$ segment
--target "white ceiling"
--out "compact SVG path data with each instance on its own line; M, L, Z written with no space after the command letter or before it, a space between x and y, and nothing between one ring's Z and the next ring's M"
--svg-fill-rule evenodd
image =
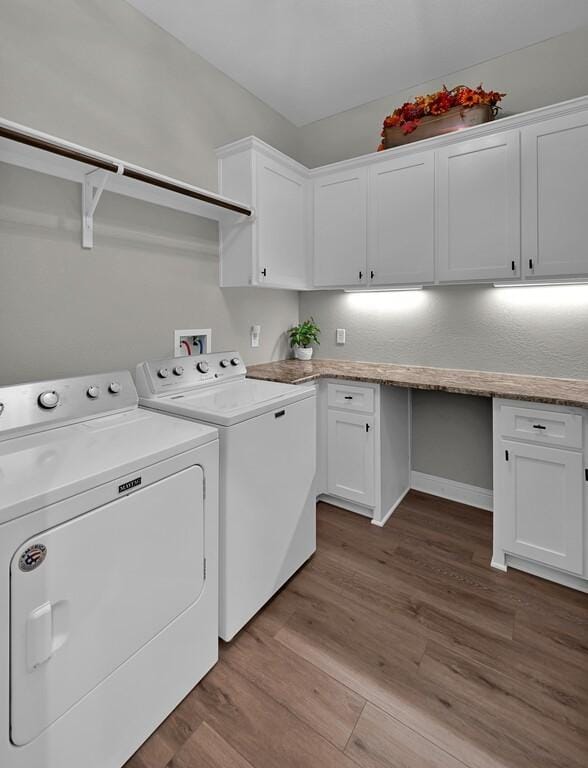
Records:
M302 125L464 68L588 24L588 0L128 0L131 4L196 52L297 125ZM486 83L488 87L508 89L508 83Z

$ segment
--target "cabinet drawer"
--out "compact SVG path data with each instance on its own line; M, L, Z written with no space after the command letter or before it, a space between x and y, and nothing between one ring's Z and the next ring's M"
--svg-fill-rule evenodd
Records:
M503 406L501 410L500 427L502 436L521 439L526 441L579 449L582 449L582 418L579 414Z
M328 406L346 410L369 413L373 413L374 409L374 389L369 387L355 386L343 383L339 384L328 384Z

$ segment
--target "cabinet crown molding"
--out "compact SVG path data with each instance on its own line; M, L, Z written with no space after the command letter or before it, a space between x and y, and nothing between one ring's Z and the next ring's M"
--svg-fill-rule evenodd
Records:
M380 152L374 152L310 169L302 164L253 135L238 140L218 147L215 151L218 160L243 151L254 149L270 158L290 165L300 173L307 174L311 177L330 171L349 169L356 166L364 167L381 161L385 158L395 158L423 151L428 151L486 135L518 128L555 117L563 116L588 109L588 95L505 117L483 124L442 136L434 137Z

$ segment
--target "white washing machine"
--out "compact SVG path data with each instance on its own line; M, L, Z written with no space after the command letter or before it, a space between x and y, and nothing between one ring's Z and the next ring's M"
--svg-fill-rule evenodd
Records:
M217 660L218 449L217 430L138 409L136 388L128 372L91 376L0 388L0 765L4 768L119 768Z
M137 367L136 378L140 405L176 416L218 426L220 438L219 636L229 641L285 582L315 551L316 394L313 386L293 385L247 379L245 366L236 352L144 362Z

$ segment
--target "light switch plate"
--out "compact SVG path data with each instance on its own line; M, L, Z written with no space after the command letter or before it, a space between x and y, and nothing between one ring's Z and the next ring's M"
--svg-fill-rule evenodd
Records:
M260 339L261 327L260 325L252 325L250 333L250 338L251 348L255 348L259 347L260 343Z
M337 330L336 328L336 343L342 345L346 343L346 330L342 328L338 328Z

